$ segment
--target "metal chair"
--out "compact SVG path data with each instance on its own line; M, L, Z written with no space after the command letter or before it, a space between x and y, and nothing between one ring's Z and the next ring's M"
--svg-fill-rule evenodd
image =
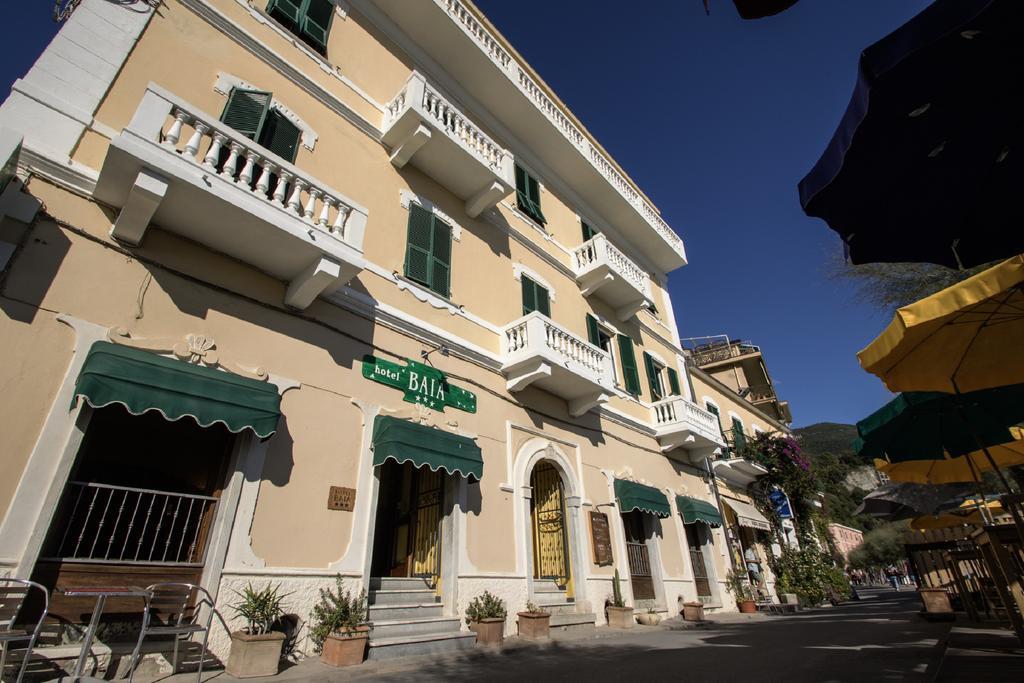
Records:
M2 677L6 663L10 642L27 641L26 650L15 683L21 683L38 636L48 612L49 591L39 583L28 580L12 578L0 578L0 677ZM43 610L33 630L15 629L15 622L25 602L33 590L39 591L43 597Z
M202 648L198 668L197 681L201 681L203 663L207 650L207 642L214 612L213 599L205 589L194 584L165 582L151 585L146 588L151 594L147 599L139 639L133 652L128 675L129 681L133 680L134 673L140 654L143 641L147 636L174 636L174 646L171 671L177 672L179 648L184 636L184 641L196 633L202 633ZM202 608L205 603L207 609L203 619ZM154 615L159 621L154 625Z

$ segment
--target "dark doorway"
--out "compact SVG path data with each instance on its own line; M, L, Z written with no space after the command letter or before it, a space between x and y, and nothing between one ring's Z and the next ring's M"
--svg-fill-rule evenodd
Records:
M625 533L628 560L634 600L653 600L655 595L648 548L646 542L647 535L645 531L644 513L635 510L621 515Z
M380 479L373 550L371 561L371 575L379 577L423 577L435 585L440 575L442 505L444 497L444 471L432 471L426 467L416 468L410 463L399 464L389 460L379 467L378 475Z
M711 602L712 598L708 569L703 550L705 533L710 538L709 528L702 529L699 523L684 524L684 525L698 600L704 603Z

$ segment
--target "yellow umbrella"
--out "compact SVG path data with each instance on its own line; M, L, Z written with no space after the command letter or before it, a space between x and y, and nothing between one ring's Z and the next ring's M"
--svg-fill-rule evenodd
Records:
M960 393L1024 382L1024 269L1024 255L1018 255L957 284L898 310L893 320L879 336L857 355L864 370L879 376L892 392L929 391Z
M948 514L936 516L926 516L914 518L910 521L910 528L919 531L951 528L969 524L980 526L986 523L981 519L981 515L978 511L968 515L956 515Z
M981 472L993 470L992 460L999 469L1024 464L1024 441L1020 440L1024 434L1018 427L1010 430L1018 440L1001 445L988 447L988 450L992 457L991 462L983 450L978 450L966 455L955 457L946 456L944 460L912 460L894 463L877 458L874 462L877 470L885 474L893 481L923 484L943 484L961 482L976 482Z

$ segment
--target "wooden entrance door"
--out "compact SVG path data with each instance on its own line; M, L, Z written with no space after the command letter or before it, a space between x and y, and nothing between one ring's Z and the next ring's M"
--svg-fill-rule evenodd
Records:
M632 511L621 515L625 532L628 561L634 600L651 600L655 598L653 580L643 521L642 513L638 511Z
M392 521L391 559L388 575L398 577L424 577L435 583L440 572L441 505L443 498L444 477L441 471L431 472L427 467L417 469L408 463L389 472L397 478L394 494L397 498L391 503L396 511Z
M560 586L565 587L569 581L569 566L567 548L567 534L564 495L561 478L557 469L548 463L541 462L534 469L531 475L532 498L531 503L531 512L533 531L534 577L541 579L553 579Z
M695 524L685 524L686 536L698 599L702 602L709 602L712 597L708 572L704 556L701 530Z

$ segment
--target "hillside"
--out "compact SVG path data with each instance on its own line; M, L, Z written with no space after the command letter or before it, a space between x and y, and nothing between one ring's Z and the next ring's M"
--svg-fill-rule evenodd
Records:
M812 458L828 453L847 461L855 459L855 455L852 444L858 435L855 425L825 422L794 429L793 433L799 441L803 451Z

